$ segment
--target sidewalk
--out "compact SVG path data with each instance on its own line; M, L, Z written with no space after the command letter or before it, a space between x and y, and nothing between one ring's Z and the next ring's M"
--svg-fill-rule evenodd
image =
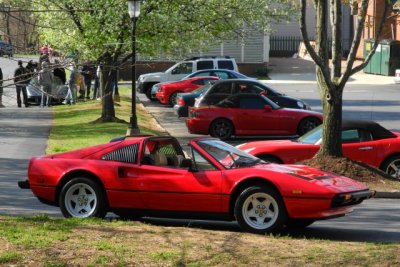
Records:
M270 61L268 65L268 74L271 79L272 80L268 80L268 83L280 83L284 84L301 83L316 83L315 64L311 59L291 58L270 58ZM349 78L348 83L357 84L378 84L382 85L387 84L394 84L394 77L390 76L367 74L362 71L360 71ZM342 67L346 67L345 62L344 61ZM356 61L355 64L360 64L360 61Z

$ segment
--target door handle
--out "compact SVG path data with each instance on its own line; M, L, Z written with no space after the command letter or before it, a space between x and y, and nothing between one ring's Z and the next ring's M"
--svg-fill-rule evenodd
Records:
M359 150L367 151L368 150L373 150L373 147L369 146L365 146L367 147L360 147Z

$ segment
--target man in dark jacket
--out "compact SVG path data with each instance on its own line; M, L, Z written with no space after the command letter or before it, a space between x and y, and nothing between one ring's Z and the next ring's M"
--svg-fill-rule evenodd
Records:
M84 65L83 65L81 73L84 79L84 83L86 88L86 98L89 99L90 99L90 95L91 85L94 75L94 70L92 66L88 63Z
M17 97L17 101L18 107L21 107L21 93L22 91L23 98L23 102L26 108L27 107L28 107L27 97L26 84L26 80L28 79L26 70L23 66L23 64L21 60L19 60L18 63L18 68L15 70L14 75L14 81L16 88Z

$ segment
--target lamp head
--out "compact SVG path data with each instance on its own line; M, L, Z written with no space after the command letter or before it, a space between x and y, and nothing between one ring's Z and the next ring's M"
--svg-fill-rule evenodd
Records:
M140 4L141 0L128 0L128 11L130 18L135 18L139 17L140 13Z

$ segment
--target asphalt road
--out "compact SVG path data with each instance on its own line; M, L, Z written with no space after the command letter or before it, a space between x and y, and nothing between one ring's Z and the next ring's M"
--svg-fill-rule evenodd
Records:
M17 108L12 88L7 91L10 104L0 110L0 215L19 216L32 216L38 214L46 214L57 217L61 216L59 209L40 203L29 190L22 190L17 187L17 181L26 179L26 174L30 157L44 154L52 119L52 109L41 109L37 107ZM400 242L400 207L399 200L391 199L371 199L356 207L354 212L345 217L317 222L305 230L289 232L282 232L283 235L287 234L301 238L320 238L332 240L338 240L368 242ZM352 115L354 111L364 116L371 113L380 122L391 124L391 129L400 129L399 118L397 117L398 95L396 86L385 86L369 88L360 85L349 89L349 95L345 101L352 101L353 105L345 110L345 114ZM157 120L173 134L178 135L184 142L192 137L187 132L182 119L175 118L171 109L146 101L143 95L139 95L145 105L156 116ZM167 225L178 225L220 230L239 231L238 226L234 223L199 221L182 221L148 218L143 221L155 224ZM291 95L301 94L318 111L318 92L309 84L279 84L274 84L276 88ZM365 101L371 98L371 89L376 91L373 95L381 100ZM11 72L15 68L8 62ZM0 65L4 60L0 58ZM109 214L109 219L114 215Z

